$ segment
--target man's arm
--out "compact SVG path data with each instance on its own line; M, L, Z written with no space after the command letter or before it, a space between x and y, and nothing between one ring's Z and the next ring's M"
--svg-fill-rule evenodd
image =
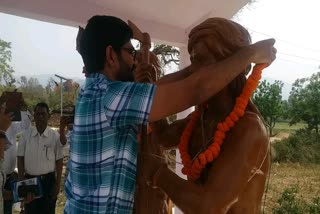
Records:
M18 169L18 180L23 180L25 177L25 173L24 160L24 156L19 156L17 157Z
M189 66L177 72L176 72L169 74L166 75L159 79L156 84L158 85L165 84L182 80L188 77L192 74L193 69L189 68L191 67Z
M58 159L60 160L56 160L56 170L55 168L56 172L56 180L59 185L61 182L62 171L63 165L63 159ZM59 186L60 188L60 185Z
M246 68L251 62L260 63L265 63L270 64L275 58L275 49L273 48L274 40L265 40L246 47L242 49L230 57L222 61L195 70L189 70L192 74L182 80L165 84L158 85L154 96L149 118L149 122L153 122L186 109L190 107L201 103L217 93L228 84ZM189 69L193 69L195 68L189 67Z
M68 125L68 124L73 123L72 118L63 116L61 116L60 119L60 126L59 130L60 134L60 141L62 145L65 145L67 143L67 139L65 131Z
M63 165L63 147L60 143L60 138L57 137L55 141L56 142L55 155L55 161L56 159L55 166L56 180L55 184L54 189L53 199L56 199L59 193L60 189L61 178Z
M18 148L17 152L17 156L18 172L18 178L19 180L23 180L25 177L25 167L24 158L26 145L26 141L25 136L27 132L24 132L21 136L19 140Z
M63 163L63 159L58 159L60 160L56 160L56 165L55 169L56 173L56 178L54 190L54 195L52 196L56 199L59 193L60 189L61 179L62 173Z

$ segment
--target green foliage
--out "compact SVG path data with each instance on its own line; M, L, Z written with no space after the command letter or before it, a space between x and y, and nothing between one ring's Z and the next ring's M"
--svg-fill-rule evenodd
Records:
M164 66L170 63L174 63L177 65L179 65L179 61L180 52L178 48L169 45L161 44L155 44L152 52L159 57L159 59L162 64L162 66Z
M309 213L312 214L319 214L320 212L320 197L317 197L313 199L312 203L310 203L308 207L309 209Z
M51 77L48 81L46 88L46 92L48 96L48 104L51 110L59 111L61 107L61 93L60 89L61 86L52 78ZM74 106L76 101L80 86L77 82L73 82L72 80L68 80L68 81L63 82L62 86L63 92L63 108L67 106Z
M308 126L309 130L315 130L318 135L318 131L319 133L320 115L320 72L317 73L308 78L297 79L294 83L289 97L288 104L289 108L290 124L294 124L300 121L304 121Z
M266 125L269 131L269 134L272 135L273 133L273 129L275 125L277 119L281 117L283 112L282 108L284 104L282 102L282 97L281 95L283 84L282 82L277 80L273 83L272 84L268 82L264 79L259 85L252 98L254 103L257 107L262 115L266 123Z
M274 214L303 214L306 206L305 202L296 198L297 192L298 194L298 190L296 187L293 187L285 189L280 198L278 199L279 207L274 208L273 211Z
M0 39L0 82L2 82L4 81L7 86L12 86L15 81L15 80L12 75L14 71L12 68L9 64L11 61L11 43L5 41Z
M19 86L20 85L19 89L23 94L24 99L29 109L33 110L33 108L37 103L42 102L48 102L48 97L45 90L41 84L39 82L37 78L32 78L32 77L28 79L27 77L23 76L21 76L19 81L18 82Z
M290 135L287 139L273 143L273 147L275 152L274 161L279 162L288 162L311 163L320 163L320 147L319 138L317 134L313 131L306 129L301 129Z
M274 208L272 213L277 214L304 214L308 213L311 214L319 214L320 212L320 197L313 198L313 202L309 203L302 199L297 197L298 192L298 188L296 187L291 187L286 189L285 189L281 196L280 197L277 202L278 202L279 206L275 208Z

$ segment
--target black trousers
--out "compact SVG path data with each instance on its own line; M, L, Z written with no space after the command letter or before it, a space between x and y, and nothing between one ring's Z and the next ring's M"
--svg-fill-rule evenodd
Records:
M16 181L16 178L15 173L10 173L12 174L7 174L6 182L4 188L4 190L11 191L12 191L12 183ZM12 214L12 212L13 200L4 200L3 202L4 214Z
M55 214L56 200L52 199L55 183L55 173L53 172L54 173L49 173L45 175L41 175L40 177L41 179L41 183L43 191L43 196L40 198L32 200L29 204L25 204L25 214ZM25 176L27 179L30 178L39 177L37 176L27 175Z

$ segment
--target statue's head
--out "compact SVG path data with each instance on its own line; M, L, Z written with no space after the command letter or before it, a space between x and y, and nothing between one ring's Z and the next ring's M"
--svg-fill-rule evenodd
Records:
M251 39L250 35L246 29L240 25L230 20L222 18L209 18L191 30L190 35L189 33L188 49L190 57L192 63L203 63L211 61L220 61L230 56L237 51L243 47L251 44Z
M188 50L190 55L190 59L192 64L199 64L205 65L209 63L221 61L230 56L239 50L243 47L251 44L251 38L249 32L245 28L238 24L230 20L222 18L210 18L208 19L192 29L189 35ZM245 73L250 70L250 66L245 70L234 80L227 86L229 93L234 99L239 96L246 81Z

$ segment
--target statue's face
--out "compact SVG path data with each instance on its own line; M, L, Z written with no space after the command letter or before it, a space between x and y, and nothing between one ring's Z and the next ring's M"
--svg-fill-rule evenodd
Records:
M202 65L214 63L218 61L214 54L209 50L208 46L202 42L201 42L194 44L194 45L190 54L190 59L192 64L200 64ZM210 49L214 48L218 48L218 44L216 47L210 47Z

